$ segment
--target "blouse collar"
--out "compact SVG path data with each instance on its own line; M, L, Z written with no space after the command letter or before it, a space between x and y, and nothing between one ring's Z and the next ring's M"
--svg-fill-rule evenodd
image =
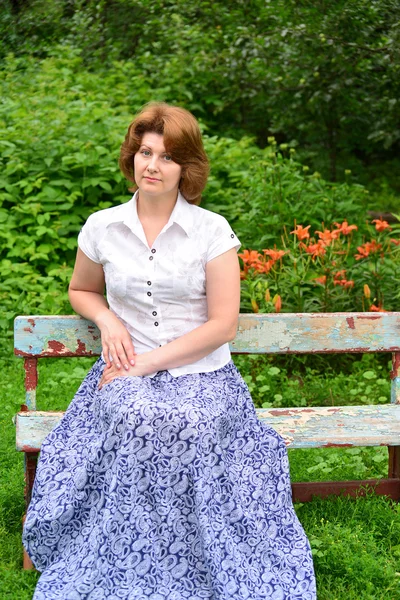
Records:
M113 215L108 224L122 222L135 234L141 236L142 227L137 212L137 207L138 189L131 200L124 204L120 205ZM189 238L191 235L193 223L193 218L190 205L179 191L177 200L168 222L163 229L165 232L174 222L181 227Z

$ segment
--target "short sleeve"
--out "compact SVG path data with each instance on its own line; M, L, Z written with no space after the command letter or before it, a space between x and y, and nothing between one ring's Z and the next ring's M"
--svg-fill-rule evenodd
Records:
M241 244L235 233L233 231L226 219L218 215L218 220L210 233L210 241L207 254L207 262L211 261L211 260L233 248L237 250L240 248Z
M99 258L98 246L98 242L100 237L96 227L95 226L95 222L94 215L90 215L80 232L78 236L78 246L89 259L98 264L101 264L101 260Z

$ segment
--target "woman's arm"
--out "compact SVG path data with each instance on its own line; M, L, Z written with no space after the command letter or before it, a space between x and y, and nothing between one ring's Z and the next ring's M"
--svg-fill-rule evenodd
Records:
M79 314L95 323L100 328L103 354L107 367L111 367L110 354L114 365L119 369L123 363L125 370L129 369L129 365L135 365L135 356L134 349L130 335L126 328L113 313L109 310L107 302L104 296L105 283L103 267L89 259L82 251L78 249L74 270L69 287L69 298L73 309Z
M232 249L207 263L206 268L206 290L208 310L208 318L207 322L188 333L161 347L136 356L136 364L125 373L118 373L113 367L105 371L100 385L107 383L117 376L126 375L147 375L162 370L183 366L199 360L234 338L236 334L240 301L240 278L239 265L236 250Z

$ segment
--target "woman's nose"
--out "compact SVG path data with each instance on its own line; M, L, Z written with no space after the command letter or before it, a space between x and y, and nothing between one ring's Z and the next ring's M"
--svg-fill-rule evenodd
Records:
M157 157L154 155L152 155L149 163L147 168L152 171L158 170L157 161Z

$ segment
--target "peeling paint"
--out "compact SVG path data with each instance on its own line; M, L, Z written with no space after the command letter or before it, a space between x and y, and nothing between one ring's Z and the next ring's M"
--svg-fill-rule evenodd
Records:
M37 362L37 358L26 358L24 362L25 380L25 389L28 391L36 389L38 381Z
M390 377L393 379L399 376L400 376L400 352L393 352L392 361L392 369L390 373Z
M68 351L63 343L56 340L49 340L47 344L49 350L53 352L55 353L53 354L66 354L64 353Z
M15 354L22 357L47 356L98 356L101 352L101 342L99 329L92 323L80 317L70 316L17 317L14 324ZM34 322L34 327L30 324Z
M326 448L333 447L351 447L355 446L351 443L327 443L322 446L322 447Z
M347 318L346 319L346 320L348 324L349 328L354 330L355 329L354 318L355 317L349 317Z
M86 354L86 344L82 341L79 339L77 339L77 346L76 350L77 354L81 355L82 354Z

